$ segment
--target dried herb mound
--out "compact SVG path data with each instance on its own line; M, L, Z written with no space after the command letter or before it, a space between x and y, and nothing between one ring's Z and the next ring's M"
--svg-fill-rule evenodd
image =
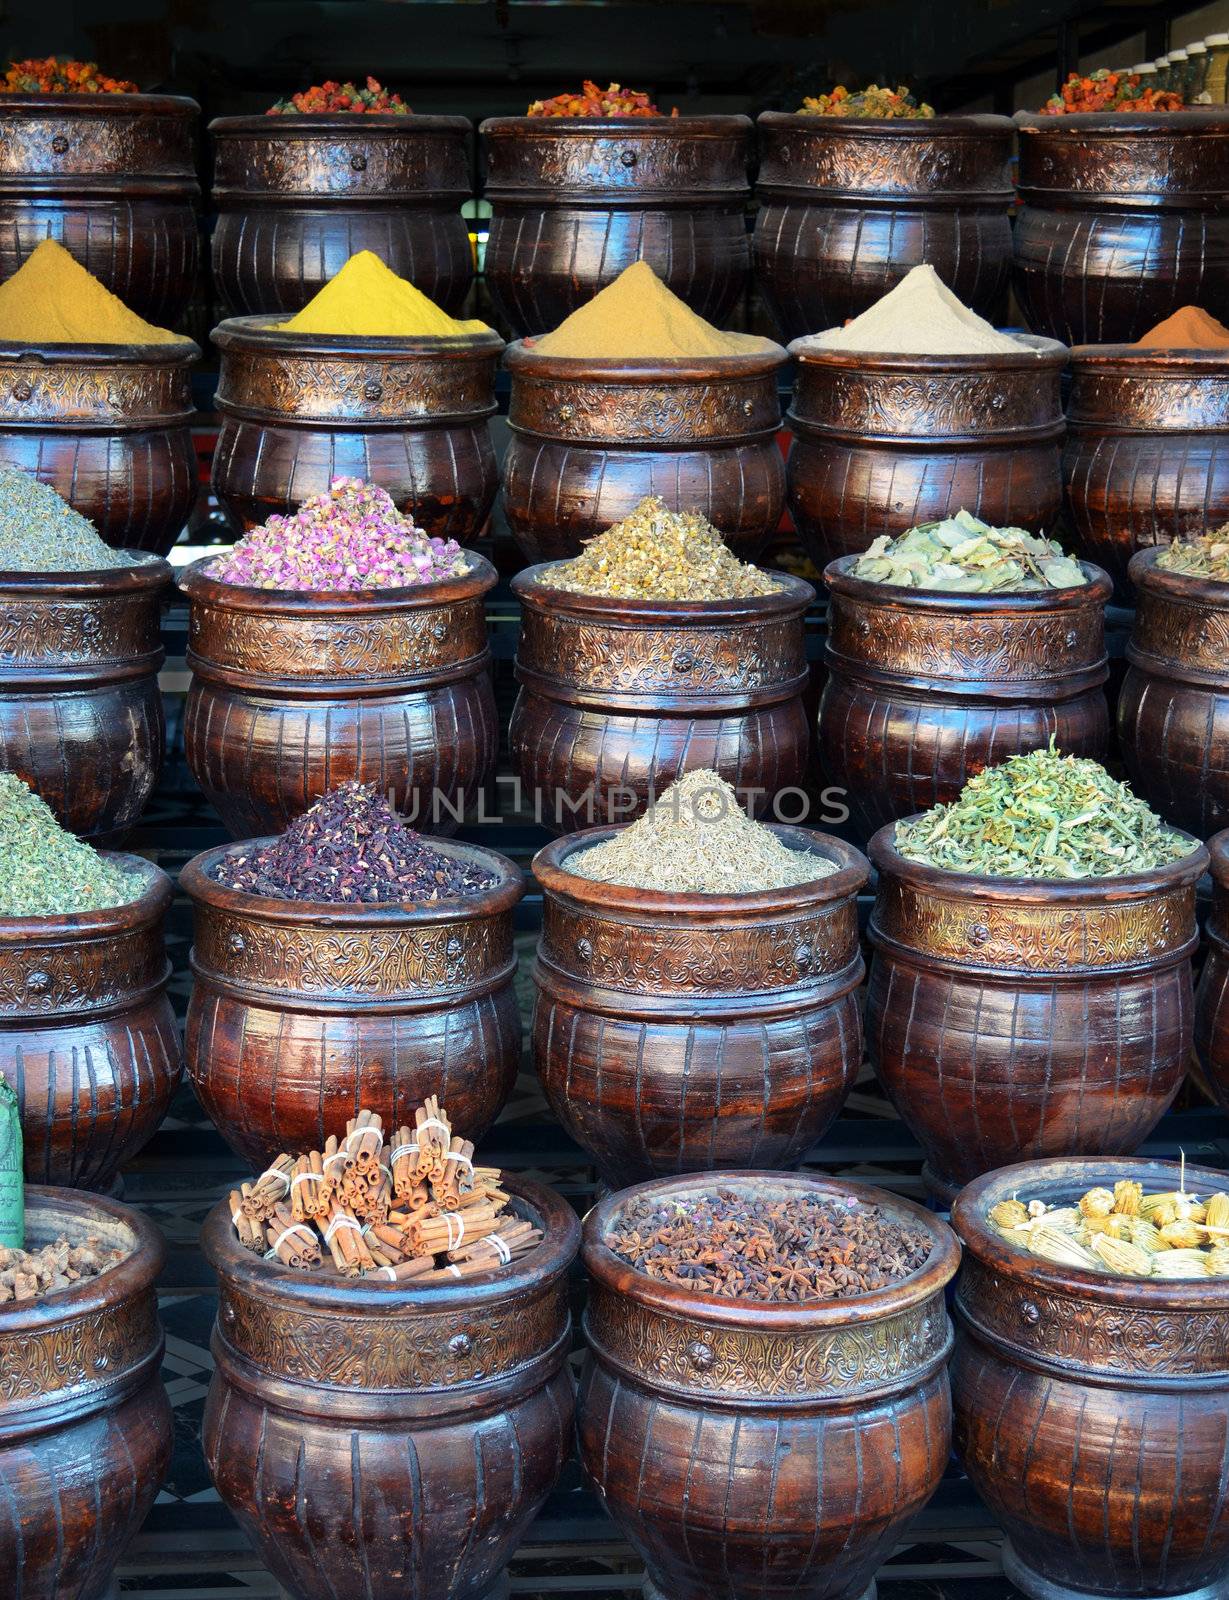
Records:
M0 572L54 572L111 570L154 559L134 552L120 553L106 544L86 517L80 514L52 488L20 469L0 467Z
M1052 747L1017 756L970 779L955 802L935 807L914 820L896 823L895 847L906 859L949 870L1006 878L1077 879L1111 877L1154 869L1187 856L1197 844L1169 828L1146 804L1094 760L1061 755Z
M612 1252L649 1277L717 1297L793 1303L849 1299L900 1281L923 1267L931 1251L931 1240L921 1228L903 1223L852 1196L837 1201L821 1195L788 1193L777 1199L757 1198L723 1187L710 1195L646 1196L625 1204L603 1242Z
M628 89L612 81L605 90L594 81L585 79L579 92L564 92L549 98L531 102L527 111L527 116L550 118L659 117L664 115L646 92ZM670 115L678 117L677 106Z
M869 119L932 119L935 115L933 107L917 99L903 84L894 90L871 83L863 91L853 91L840 84L829 94L806 97L797 114Z
M918 525L895 539L880 535L852 567L852 575L864 580L922 590L963 593L1020 593L1084 586L1088 581L1079 563L1064 554L1059 543L1016 527L993 527L962 509L953 517Z
M277 101L265 114L269 116L324 113L386 114L408 115L411 109L398 94L383 87L376 78L368 75L361 89L352 81L329 80Z
M1174 541L1157 555L1156 566L1163 570L1229 584L1229 523L1214 532Z
M1180 88L1144 85L1139 74L1102 68L1084 76L1072 71L1059 92L1051 96L1040 109L1039 114L1049 116L1094 112L1154 112L1179 110L1185 105L1185 95Z
M138 85L133 81L114 78L101 72L96 63L51 56L46 58L31 58L10 62L0 85L0 93L15 94L63 94L67 93L124 94L138 92Z
M225 887L272 898L333 903L425 903L480 894L497 881L484 871L456 860L431 847L400 818L376 789L352 781L327 793L270 843L255 842L224 854L212 869L213 878Z
M145 886L143 877L104 859L97 851L62 828L47 805L22 780L10 773L0 773L0 917L23 917L62 915L123 906L139 898Z

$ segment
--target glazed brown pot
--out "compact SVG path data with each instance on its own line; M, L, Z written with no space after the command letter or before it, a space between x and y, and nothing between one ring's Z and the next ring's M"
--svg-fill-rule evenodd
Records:
M430 535L466 541L483 530L499 484L488 419L495 412L494 379L503 342L493 333L450 339L353 338L283 333L265 317L223 321L211 336L221 355L216 403L222 419L212 465L211 486L232 525L241 533L275 513L290 514L309 497L326 492L336 476L354 477L377 484Z
M144 550L164 557L182 532L199 494L198 465L190 427L194 412L190 371L202 354L196 344L186 340L172 344L133 346L0 343L0 466L22 469L53 488L96 527L102 538L114 548Z
M1208 1084L1223 1107L1229 1107L1229 833L1223 832L1213 837L1208 846L1213 889L1211 910L1205 926L1206 951L1196 996L1195 1029L1195 1047Z
M166 1259L162 1237L140 1213L109 1201L56 1188L29 1188L26 1192L26 1240L33 1249L67 1234L74 1242L97 1236L105 1247L129 1249L127 1260L40 1301L0 1306L0 1473L8 1491L0 1504L0 1562L9 1574L10 1592L24 1600L102 1600L118 1591L110 1586L115 1564L151 1509L171 1462L174 1418L159 1372L164 1342L154 1287Z
M1128 1600L1218 1600L1229 1583L1229 1514L1222 1486L1229 1475L1229 1358L1229 1284L1223 1277L1179 1281L1120 1276L1058 1265L1010 1245L985 1219L989 1208L1012 1195L1070 1204L1091 1187L1126 1179L1142 1181L1147 1192L1178 1190L1183 1174L1178 1162L1091 1159L1020 1164L978 1180L956 1199L951 1218L965 1251L955 1299L957 1338L952 1373L956 1454L987 1507L1007 1535L1003 1565L1012 1585L1031 1600L1087 1600L1110 1595ZM1185 1184L1202 1196L1224 1187L1225 1174L1185 1164Z
M1015 131L1009 118L990 115L909 120L866 120L767 111L757 121L760 160L753 256L757 278L788 339L839 326L868 308L918 264L928 263L966 305L996 321L1004 309L1013 256L1008 210L1013 198L1010 168Z
M1195 884L1208 865L1207 851L1193 841L1190 855L1153 871L1106 879L1007 879L932 868L906 859L896 849L891 825L873 837L868 852L880 878L868 934L875 950L865 1011L869 1053L881 1082L926 1154L930 1186L944 1198L983 1173L1021 1158L1132 1153L1154 1128L1181 1086L1193 1040L1192 956L1197 944Z
M721 326L743 292L751 266L745 222L753 124L743 115L650 118L553 118L503 117L484 120L479 129L486 163L485 196L492 206L483 273L498 308L519 336L547 333L637 260L646 260L668 287L702 316Z
M1136 551L1215 528L1229 520L1229 351L1181 351L1093 345L1073 349L1063 466L1067 510L1078 552L1106 567L1124 601L1134 598L1127 567Z
M796 391L787 417L794 434L788 462L788 499L795 525L816 566L865 549L879 536L896 537L920 523L968 510L992 524L1051 531L1062 506L1061 444L1064 428L1059 381L1068 354L1061 345L1024 336L1029 352L969 356L886 355L790 345L797 362Z
M971 776L1012 756L1045 747L1053 736L1063 753L1102 759L1106 752L1109 719L1104 687L1108 674L1103 612L1112 588L1100 569L1085 565L1086 586L1032 593L977 595L908 589L860 579L851 572L858 558L850 555L828 565L823 575L830 595L825 660L828 671L819 713L819 762L825 783L841 788L862 838L886 823L955 799Z
M1163 114L1088 113L1053 117L1018 114L1020 209L1014 226L1014 288L1030 328L1070 344L1134 342L1181 306L1197 305L1221 320L1229 317L1229 215L1223 203L1229 184L1229 112L1220 106Z
M944 1222L907 1200L844 1178L734 1172L655 1182L603 1199L585 1218L582 1260L591 1281L584 1326L589 1348L577 1407L581 1460L606 1510L647 1563L646 1600L873 1600L875 1571L937 1487L948 1461L952 1409L945 1363L953 1340L943 1294L959 1263L958 1245ZM695 1293L637 1272L605 1246L604 1238L628 1203L639 1196L709 1194L719 1178L721 1188L779 1199L798 1193L876 1204L894 1218L924 1230L934 1243L924 1267L899 1284L846 1301L772 1304Z
M568 1358L572 1340L567 1275L579 1244L580 1227L570 1207L541 1183L505 1178L514 1210L545 1230L539 1247L504 1270L419 1288L290 1269L267 1262L240 1247L225 1204L213 1209L201 1243L220 1280L219 1309L211 1346L216 1366L205 1409L201 1442L214 1484L269 1569L293 1600L333 1600L346 1592L372 1600L506 1600L508 1562L570 1455L574 1401Z
M511 1094L520 1058L521 1030L514 985L513 910L525 892L522 872L502 856L477 846L437 843L435 849L490 873L494 886L474 896L420 905L319 903L276 899L224 888L211 874L220 859L240 846L209 850L186 864L179 881L194 906L193 987L186 1023L187 1066L201 1102L228 1143L253 1166L262 1166L282 1151L317 1149L363 1106L379 1113L387 1129L413 1122L414 1110L434 1093L469 1139L480 1140Z
M513 765L522 786L522 804L532 799L536 815L557 831L633 819L682 772L709 767L743 793L755 814L766 813L781 790L799 790L808 778L809 730L803 695L808 679L803 617L815 591L800 579L777 574L779 594L730 601L671 602L612 599L568 592L538 582L543 566L517 574L511 585L522 609L515 670L521 687L508 731Z
M179 576L189 603L187 664L192 675L183 724L188 766L234 838L280 831L330 789L351 779L376 785L420 830L449 833L494 773L498 736L483 599L498 579L488 563L470 552L470 570L461 576L413 588L340 592L249 589L209 577L210 556L194 563Z
M160 615L171 589L172 569L164 560L93 572L0 573L0 766L18 775L48 803L62 825L74 834L95 838L123 834L137 822L158 779L164 751L164 713L157 675L165 656L160 637Z
M149 94L5 95L0 106L0 281L10 278L44 238L53 237L134 312L159 326L173 326L186 309L196 285L199 252L195 142L199 106L188 98Z
M531 1045L534 1064L552 1109L614 1189L658 1175L742 1165L781 1169L797 1164L828 1128L852 1086L861 1062L862 1037L857 993L864 971L858 938L856 895L868 878L868 863L852 846L810 830L778 826L773 830L792 848L813 852L837 867L832 875L785 889L733 895L689 895L593 882L568 869L577 853L614 836L619 830L599 827L544 847L532 864L544 896L544 919L534 971L536 990Z
M700 512L719 528L731 548L743 559L752 558L778 526L784 506L785 476L776 434L781 422L776 380L788 357L783 349L766 341L765 352L689 360L604 362L539 355L528 342L510 345L504 360L512 381L509 414L511 437L503 464L503 507L512 532L526 559L535 562L576 556L584 544L630 513L646 495L658 494L672 510Z
M106 1191L112 1186L120 1167L139 1153L159 1127L181 1079L183 1060L178 1027L167 990L171 970L165 947L165 920L174 894L167 874L138 856L107 857L144 881L140 898L124 906L67 915L0 918L0 1071L15 1090L20 1104L27 1181Z
M460 311L473 277L474 257L461 204L473 194L469 147L472 125L463 117L384 114L314 113L279 116L234 116L215 119L208 126L214 142L213 199L219 213L212 246L213 277L218 294L236 315L298 311L357 253L367 249L450 313Z

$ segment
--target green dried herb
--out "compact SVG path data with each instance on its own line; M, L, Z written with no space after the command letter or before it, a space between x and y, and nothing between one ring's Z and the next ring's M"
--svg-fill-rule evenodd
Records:
M126 905L139 897L144 887L143 878L103 859L94 849L60 827L49 807L12 773L0 773L0 917L60 915Z
M1214 532L1180 540L1175 540L1158 554L1155 565L1160 569L1229 584L1229 523Z
M1064 554L1058 543L1017 527L993 527L962 509L952 517L916 526L895 539L879 536L852 567L852 576L889 585L946 592L983 593L1021 593L1087 585L1087 578L1078 562Z
M1170 829L1146 804L1093 760L1058 754L1052 743L1049 749L1016 756L970 780L955 801L895 826L895 846L906 859L949 870L1006 878L1079 879L1109 877L1150 870L1186 856L1197 847L1193 841Z
M92 524L53 489L20 469L0 467L0 571L19 572L95 571L126 567L155 557L115 551L103 541Z

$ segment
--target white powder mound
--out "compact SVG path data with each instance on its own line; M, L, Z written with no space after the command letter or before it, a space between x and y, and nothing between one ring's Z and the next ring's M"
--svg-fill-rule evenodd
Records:
M846 326L830 329L802 340L803 347L837 349L882 354L951 355L1017 353L1032 349L1015 337L996 331L990 323L971 310L944 284L930 264L914 267L894 288Z

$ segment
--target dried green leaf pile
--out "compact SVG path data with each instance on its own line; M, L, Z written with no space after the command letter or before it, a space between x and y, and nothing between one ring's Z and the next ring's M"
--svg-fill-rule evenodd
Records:
M1156 564L1159 569L1229 584L1229 523L1212 533L1174 541L1157 555Z
M126 871L62 828L47 805L12 773L0 773L0 917L21 917L71 914L126 905L140 897L146 882L139 873Z
M853 577L900 587L959 593L1020 593L1083 586L1089 581L1079 563L1064 554L1059 543L1014 527L993 527L962 509L953 517L918 525L895 539L879 536L852 567Z

